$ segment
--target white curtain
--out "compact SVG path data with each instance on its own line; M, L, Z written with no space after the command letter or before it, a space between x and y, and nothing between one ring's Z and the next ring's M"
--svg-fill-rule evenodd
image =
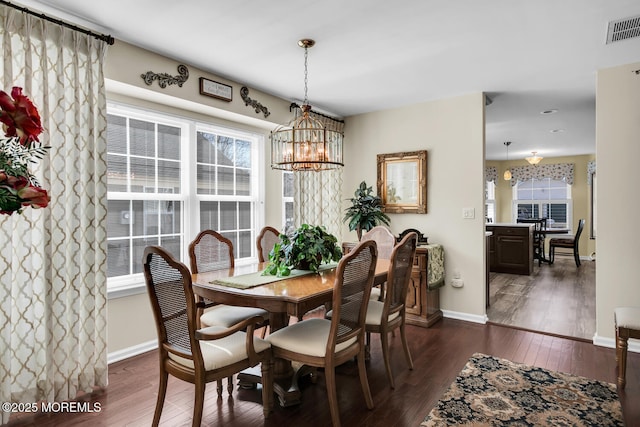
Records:
M1 5L0 9L2 54L0 66L0 89L10 93L12 86L20 86L38 109L44 130L39 139L52 148L34 171L42 186L49 191L51 202L46 209L27 208L21 215L0 215L0 402L58 402L75 398L80 393L107 385L106 326L106 105L103 70L106 43ZM2 423L8 422L9 413L2 411Z
M311 171L299 172L294 172L294 220L296 228L305 223L312 225L322 225L341 242L342 238L342 189L343 175L342 168L332 170L316 172ZM344 122L311 111L310 116L322 122L327 129L344 133Z

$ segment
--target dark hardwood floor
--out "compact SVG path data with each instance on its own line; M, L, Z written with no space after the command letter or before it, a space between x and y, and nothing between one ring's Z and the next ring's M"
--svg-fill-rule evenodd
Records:
M379 338L372 336L372 358L366 367L375 407L372 411L367 410L361 391L355 363L350 362L337 369L338 395L342 424L346 426L418 426L474 352L479 352L519 362L613 383L616 383L615 350L596 346L590 343L495 325L483 325L448 319L444 319L428 329L407 325L408 339L415 366L413 371L408 370L404 360L399 335L391 338L392 367L396 381L396 390L389 389L381 356ZM153 351L109 366L109 388L86 396L86 400L101 403L101 413L62 414L15 416L9 426L149 426L153 417L158 383L157 356ZM207 387L203 421L203 426L327 426L331 424L323 373L320 372L317 384L303 383L302 403L298 406L283 408L276 403L274 411L267 420L263 420L260 390L234 390L230 399L225 391L219 400L214 384ZM194 387L170 377L161 426L188 426L191 422ZM629 352L626 390L619 393L627 426L640 426L640 354Z
M572 257L557 257L553 265L543 263L540 267L535 261L533 272L530 276L498 273L490 273L490 307L486 310L490 322L560 335L584 339L591 341L596 331L595 284L596 261L583 261L578 269Z

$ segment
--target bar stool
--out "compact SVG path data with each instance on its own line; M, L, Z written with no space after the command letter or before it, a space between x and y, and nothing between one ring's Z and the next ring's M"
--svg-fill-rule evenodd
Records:
M624 389L626 384L626 367L628 344L628 338L640 339L640 307L617 307L614 312L614 319L616 331L616 364L618 368L618 380L617 378L618 387Z

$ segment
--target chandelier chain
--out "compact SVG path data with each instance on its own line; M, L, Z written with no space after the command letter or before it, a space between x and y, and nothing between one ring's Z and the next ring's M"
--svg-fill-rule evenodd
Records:
M308 104L308 94L307 96L308 90L308 47L305 46L304 51L305 51L304 58L304 100L303 104Z

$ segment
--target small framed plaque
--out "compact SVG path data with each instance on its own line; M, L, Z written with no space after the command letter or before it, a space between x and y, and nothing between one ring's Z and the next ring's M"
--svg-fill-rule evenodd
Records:
M200 94L212 97L223 100L228 102L232 100L232 88L231 86L214 81L201 77L200 78Z

